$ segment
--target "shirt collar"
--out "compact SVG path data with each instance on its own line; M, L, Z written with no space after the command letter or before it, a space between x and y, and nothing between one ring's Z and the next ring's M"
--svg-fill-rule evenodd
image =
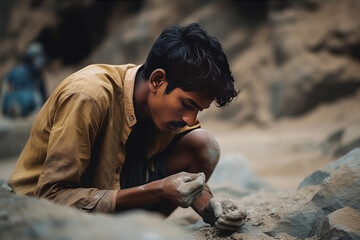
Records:
M127 70L125 75L124 84L124 96L125 112L125 116L127 123L129 127L133 127L136 123L137 122L135 114L133 99L134 92L135 80L136 74L141 65L134 67Z

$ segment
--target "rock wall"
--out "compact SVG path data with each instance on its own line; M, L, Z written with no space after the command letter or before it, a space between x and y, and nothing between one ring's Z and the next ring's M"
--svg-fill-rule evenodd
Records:
M216 117L223 120L228 119L240 123L247 121L253 121L260 124L267 123L284 116L296 116L307 112L323 102L330 102L354 94L360 85L360 21L358 13L360 9L360 2L356 0L347 0L241 1L163 1L159 0L135 1L112 1L108 2L92 1L17 1L1 2L2 8L6 14L1 16L1 28L5 28L0 37L0 62L3 66L0 72L1 79L24 51L29 42L35 40L42 42L49 54L51 60L48 71L54 73L69 65L79 68L89 63L100 62L115 64L131 62L140 64L144 62L147 53L151 45L163 28L171 24L183 24L191 22L198 22L219 39L229 59L238 87L242 92L239 97L233 104L221 111L214 108L203 117ZM55 78L48 80L58 82L62 80Z

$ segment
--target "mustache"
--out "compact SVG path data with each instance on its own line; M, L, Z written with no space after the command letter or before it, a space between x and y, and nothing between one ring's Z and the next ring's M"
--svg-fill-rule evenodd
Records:
M171 121L170 124L175 127L177 128L181 128L187 125L186 124L185 122Z

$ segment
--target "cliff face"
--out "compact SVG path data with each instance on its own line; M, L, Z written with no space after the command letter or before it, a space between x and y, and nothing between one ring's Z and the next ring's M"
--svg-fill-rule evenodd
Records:
M199 23L220 40L227 55L238 87L242 92L236 101L220 113L217 109L213 109L203 116L230 119L238 123L250 120L263 124L284 116L296 116L307 112L323 102L330 102L355 93L360 85L360 21L358 13L360 9L360 2L355 0L341 0L247 1L105 1L31 1L1 1L1 13L0 62L3 67L0 72L2 78L21 55L30 41L36 40L43 43L51 61L47 71L56 72L67 66L78 68L89 63L99 62L118 64L131 62L140 64L144 62L146 55L152 44L163 28L172 24ZM48 80L57 83L49 84L55 86L61 79L54 77Z

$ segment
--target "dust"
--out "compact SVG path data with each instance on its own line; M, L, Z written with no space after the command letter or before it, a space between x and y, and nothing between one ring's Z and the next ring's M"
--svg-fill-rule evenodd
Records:
M211 240L243 240L247 239L245 235L241 233L237 232L232 232L220 230L210 226L208 227L204 227L199 230L198 231L193 233L194 238L197 240L204 240L202 239Z
M221 203L221 204L223 211L223 215L227 215L229 213L234 211L238 209L238 207L232 203L235 203L230 199L224 199Z
M185 204L186 207L191 205L202 193L206 178L204 173L200 172L195 180L189 181L185 181L185 183L180 185L178 189L177 189L182 195L182 200ZM176 181L182 181L185 179L180 178L173 180Z

